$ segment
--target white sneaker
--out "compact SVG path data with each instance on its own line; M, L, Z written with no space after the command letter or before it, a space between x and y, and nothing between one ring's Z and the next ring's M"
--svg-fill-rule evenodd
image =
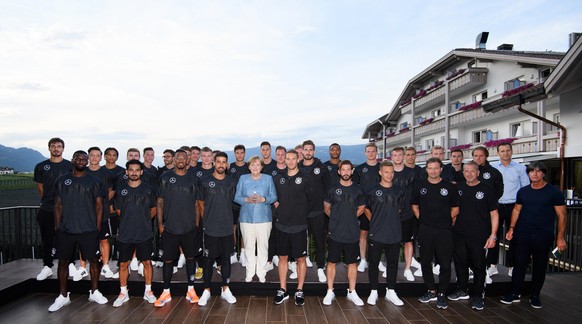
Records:
M473 279L474 278L474 274L472 269L470 267L469 270L469 277L468 275L469 280Z
M159 268L163 267L163 263L162 261L158 261L156 262L155 263L155 267Z
M102 269L100 274L106 278L113 278L114 274L111 270L109 266L110 265L103 265Z
M486 273L485 283L487 284L491 284L492 283L492 279L488 273Z
M318 278L319 282L323 283L327 281L327 279L326 275L324 271L324 269L320 268L317 271Z
M418 268L416 269L421 269L421 264L413 257L411 261L411 267Z
M357 271L360 272L364 272L368 267L368 263L365 259L361 259L359 264L357 268Z
M175 265L173 268L173 274L177 273L178 271L178 269Z
M276 254L274 257L273 255L272 262L275 266L278 266L279 260L278 256Z
M230 263L233 264L238 263L238 260L236 252L234 253L230 256Z
M348 288L347 299L348 300L354 303L355 305L360 306L364 306L364 303L358 295L356 291L357 290L354 290L351 292L350 293Z
M132 258L131 262L130 263L130 270L132 271L136 271L138 270L138 266L139 266L137 258Z
M438 265L433 265L433 274L438 275L440 274L440 265L436 264Z
M511 278L513 271L513 267L509 267L508 270L508 276L510 276Z
M423 269L419 268L413 273L415 277L422 277L422 270Z
M48 309L49 312L54 312L60 309L64 306L68 305L71 303L69 295L71 294L68 292L67 291L67 296L65 297L60 294L59 295L55 300L54 302Z
M244 249L241 249L241 252L239 260L242 267L246 267L248 263L248 261L245 254Z
M138 268L138 274L142 276L143 278L144 274L144 267L143 263L140 262Z
M382 277L385 278L387 277L387 270L386 270L382 273Z
M108 302L107 298L104 297L99 290L95 290L93 293L90 291L89 290L89 294L90 292L88 300L91 302L95 302L99 304L105 304Z
M309 268L313 267L313 265L312 261L311 261L309 256L307 256L306 259L306 266Z
M208 302L211 297L210 291L205 289L199 299L198 305L201 306L205 306Z
M296 272L297 268L297 263L295 262L289 262L288 265L288 269L293 272Z
M498 274L499 273L496 265L492 265L487 269L487 273L489 276L493 276Z
M266 277L264 276L258 276L259 282L261 283L265 283L266 281Z
M144 294L143 299L147 301L148 303L153 304L157 299L154 294L150 289L149 291L145 291Z
M403 306L404 304L402 300L397 296L396 292L392 289L387 289L385 300L392 302L395 306Z
M37 275L36 279L39 281L45 280L46 279L53 274L52 269L47 266L44 266L40 273ZM63 298L65 298L64 296Z
M335 298L335 294L332 289L328 289L326 294L322 302L323 304L327 306L331 305L333 301L336 297Z
M414 282L415 280L414 276L411 270L409 269L405 269L404 272L404 276L407 281Z
M370 295L367 300L367 303L370 305L376 305L376 304L378 297L378 291L376 290L371 290Z
M69 272L69 276L71 277L75 277L75 275L77 275L79 271L75 266L74 263L70 263L68 267Z
M75 275L74 274L73 281L75 281L76 282L81 280L83 278L88 276L88 273L86 269L82 267L80 267Z
M298 277L297 271L293 271L295 272L291 272L291 274L289 276L290 279L297 279Z
M385 272L387 270L386 265L385 267L381 261L380 261L378 265L378 268L380 272Z
M113 303L113 307L119 307L126 302L130 300L129 299L128 293L124 294L125 293L120 293Z
M274 269L274 267L273 262L267 262L265 266L266 273L267 272L268 272Z
M236 299L228 287L225 291L224 289L220 294L220 299L222 299L226 300L227 303L232 304L236 303Z
M186 262L186 259L184 254L180 254L177 265L177 268L183 268Z
M115 279L119 279L119 272L117 272L113 274L112 278Z

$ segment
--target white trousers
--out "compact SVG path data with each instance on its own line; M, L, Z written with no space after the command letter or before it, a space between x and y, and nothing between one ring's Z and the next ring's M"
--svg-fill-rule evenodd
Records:
M272 223L273 222L266 222L264 223L240 223L240 228L244 242L245 251L245 255L247 259L246 274L246 278L253 278L255 274L260 278L265 278L266 274L266 267L268 255L268 246Z

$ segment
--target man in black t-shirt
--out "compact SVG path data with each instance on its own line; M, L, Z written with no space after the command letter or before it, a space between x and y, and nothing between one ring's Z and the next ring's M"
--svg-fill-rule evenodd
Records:
M273 223L271 229L271 233L269 237L268 248L267 271L273 270L273 265L278 265L277 245L276 232L277 234L275 223L277 218L273 217ZM277 146L275 154L276 160L276 166L274 170L270 174L273 178L279 174L284 174L288 171L285 163L285 159L287 151L284 146ZM273 203L271 206L272 211L272 215L275 215L275 207Z
M277 161L273 160L271 156L272 151L271 146L271 144L267 141L263 141L260 145L260 150L262 158L263 165L262 173L270 175L275 178L276 174L272 172L277 171Z
M329 147L329 151L330 160L324 162L328 169L328 174L330 179L329 182L329 186L339 181L338 166L341 160L341 146L336 143L332 143Z
M158 179L165 172L175 167L174 161L175 151L171 149L165 149L162 156L164 164L164 166L158 168L158 172L157 175Z
M328 246L327 285L327 293L323 300L323 305L330 305L335 298L333 287L336 274L336 264L341 261L343 256L343 261L347 266L348 289L347 294L347 299L359 307L365 304L358 295L356 290L357 268L357 261L359 254L359 228L358 217L364 213L365 205L364 193L359 186L352 182L353 166L349 160L340 161L339 168L339 174L340 180L330 187L327 191L324 200L324 208L325 214L329 217ZM307 157L304 144L304 159Z
M368 143L365 147L366 162L357 166L354 172L353 179L354 183L358 184L364 192L367 192L379 182L379 164L377 158L377 146L373 143ZM369 219L365 216L359 216L360 226L360 263L358 266L358 272L364 272L368 267L368 263L366 259L367 238L369 227Z
M210 292L213 262L221 262L222 289L221 294L221 298L231 304L236 303L236 299L233 295L229 288L231 271L230 256L233 252L234 240L232 222L233 216L232 212L234 196L236 192L236 181L231 177L226 175L228 164L227 155L223 152L217 152L214 158L214 172L200 181L197 202L203 218L204 242L204 256L205 256L203 273L204 279L204 291L200 298L199 305L202 306L206 305L211 296Z
M120 186L115 197L116 212L120 217L119 233L117 237L117 247L119 251L119 257L120 269L119 273L120 285L120 293L112 306L117 307L130 300L127 287L129 262L135 254L143 266L143 273L145 280L145 290L143 298L152 304L157 300L151 289L153 271L151 261L151 257L153 253L153 232L151 226L151 222L156 212L156 192L154 188L140 179L144 172L142 163L136 159L126 162L126 172L128 176L128 183Z
M42 246L43 268L37 277L37 280L44 280L52 275L54 251L55 224L54 221L54 188L56 179L60 176L71 171L72 166L70 161L63 158L62 155L65 145L63 140L59 138L51 138L48 143L48 147L50 154L50 158L36 165L34 171L34 180L41 200L40 207L37 214L37 220L40 230L42 242ZM73 264L71 270L76 270Z
M98 179L86 172L88 157L87 153L83 151L77 151L72 155L73 171L60 176L55 182L55 223L57 243L56 255L59 260L58 267L59 296L49 308L49 312L53 312L70 303L69 294L67 290L68 263L77 246L80 252L90 261L91 286L89 301L101 304L107 303L107 299L98 291L99 272L100 268L99 259L99 244L98 237L102 221L103 210L102 185Z
M424 282L429 290L418 301L426 303L437 300L437 308L445 309L448 307L445 296L451 277L451 265L453 249L452 224L459 212L458 203L458 193L455 185L442 179L440 175L442 171L443 162L436 158L429 158L426 162L426 169L427 179L420 180L414 188L411 201L413 213L419 220L419 227L417 237L420 249L421 264ZM432 265L433 255L438 259L440 266L438 295L435 289L435 283L432 271Z
M365 213L370 221L370 228L368 240L368 252L370 261L369 276L371 291L367 301L369 305L375 305L378 298L378 266L383 251L386 256L386 276L387 285L385 299L397 306L405 305L395 292L396 280L397 276L402 229L401 228L402 222L401 215L410 201L406 199L406 195L404 189L393 182L395 176L394 165L388 161L383 161L380 166L380 183L373 187L366 195L366 208ZM402 156L403 151L397 150L397 152ZM409 168L403 167L407 169L412 172Z
M463 167L463 174L466 181L457 184L459 196L459 214L456 219L453 228L454 250L453 256L457 275L457 290L448 296L448 299L453 300L469 299L468 287L469 271L469 265L474 273L472 299L472 308L476 310L482 310L484 306L483 296L486 272L486 249L494 248L499 219L497 199L492 187L478 181L479 167L474 161L469 161Z
M187 161L187 153L183 150L177 150L175 154L175 168L167 171L160 177L158 189L157 208L157 216L158 230L161 236L162 250L164 291L153 306L161 307L171 300L170 286L173 273L173 261L178 259L181 247L186 259L186 269L188 284L186 299L191 303L196 303L199 299L194 288L194 257L200 252L196 244L198 217L196 206L196 198L198 190L198 179L194 174L186 171Z

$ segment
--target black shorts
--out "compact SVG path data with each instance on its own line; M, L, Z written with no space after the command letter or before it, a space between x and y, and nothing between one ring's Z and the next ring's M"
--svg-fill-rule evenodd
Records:
M295 259L307 256L307 231L305 230L295 233L287 233L277 229L276 232L277 247L277 251L278 255L283 256L288 256Z
M90 260L99 259L100 253L98 235L99 234L97 230L91 232L79 234L73 234L67 233L61 230L57 230L56 233L57 243L56 254L56 258L60 260L69 260L74 257L75 248L78 244L79 251L85 260Z
M135 251L138 260L143 261L151 260L153 255L154 250L153 245L153 239L151 239L138 243L128 243L117 241L116 245L119 253L119 262L127 262L131 260Z
M234 236L230 235L221 237L215 237L204 234L204 256L211 259L215 259L220 257L225 258L230 258L230 256L234 251Z
M332 263L337 263L341 261L343 256L343 262L346 264L352 264L357 262L360 253L359 248L359 242L349 243L345 243L337 242L330 238L328 238L327 247L328 245L328 261Z
M405 243L414 241L418 227L418 220L414 217L407 220L405 220L401 222L402 235L402 242Z
M238 206L232 208L233 216L233 225L237 225L239 222L240 211L240 207Z
M104 240L108 239L111 235L111 231L109 219L104 221L101 224L101 230L99 234L99 240Z
M369 231L370 227L370 220L364 215L362 215L358 217L360 228L360 230Z
M160 253L163 261L170 261L177 260L179 256L181 247L184 254L186 258L192 258L197 255L196 240L196 230L194 230L185 234L172 234L167 231L164 231L161 236L161 246L162 248Z

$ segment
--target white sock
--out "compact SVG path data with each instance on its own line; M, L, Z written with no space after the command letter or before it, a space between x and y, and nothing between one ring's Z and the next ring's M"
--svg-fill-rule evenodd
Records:
M165 294L166 293L170 293L170 289L164 289Z
M151 291L151 285L152 284L148 285L146 283L145 288L146 293L147 291Z
M120 289L121 293L126 295L127 293L127 286L124 286L120 287Z
M190 290L194 289L194 287L189 285L188 288L188 290Z

